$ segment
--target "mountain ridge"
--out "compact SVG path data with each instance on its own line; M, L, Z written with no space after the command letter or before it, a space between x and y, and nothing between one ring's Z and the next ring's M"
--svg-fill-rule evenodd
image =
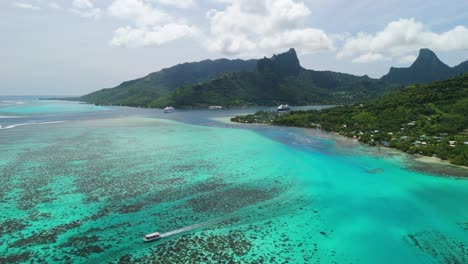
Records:
M391 67L389 72L385 75L381 77L382 80L394 83L397 83L405 85L418 83L423 84L446 79L453 77L458 74L461 74L468 71L468 61L465 61L454 67L451 67L442 62L432 50L425 48L419 50L418 58L408 67L399 68Z
M282 103L295 105L318 104L344 104L375 97L387 91L397 88L397 86L389 84L383 81L365 76L360 77L349 74L340 73L329 71L315 71L302 68L296 53L294 49L290 49L286 52L258 60L256 71L249 72L227 73L206 82L182 87L173 92L154 101L148 106L153 107L163 107L168 104L178 108L206 107L212 105L221 105L227 107L236 107L262 105L276 105Z
M224 59L204 60L197 62L188 62L180 64L151 73L143 77L123 82L119 85L113 88L102 89L80 97L80 100L91 103L98 104L106 104L134 106L142 106L147 104L179 87L184 85L206 81L226 72L251 71L255 69L257 60L242 60L238 59L232 60Z
M78 100L96 104L111 105L120 105L144 107L156 107L160 108L170 105L180 108L206 107L212 105L221 105L227 107L239 107L261 105L273 105L284 103L296 105L313 104L348 104L377 97L411 83L425 83L449 78L458 74L468 72L468 60L452 68L441 61L434 52L428 49L421 49L418 57L409 68L391 68L388 74L379 79L375 79L368 77L330 71L317 71L306 69L301 66L295 50L291 48L286 52L256 60L230 60L226 59L208 60L180 64L151 73L142 78L124 82L113 88L103 89L81 97Z

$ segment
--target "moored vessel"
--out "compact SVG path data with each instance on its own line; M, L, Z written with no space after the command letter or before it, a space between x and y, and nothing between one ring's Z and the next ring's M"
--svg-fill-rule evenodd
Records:
M283 105L282 103L279 107L278 105L277 111L289 111L291 109L289 105L285 104Z
M222 106L214 105L213 106L209 106L209 108L207 109L212 110L219 110L224 108Z
M164 113L170 113L174 112L175 109L171 106L166 106L168 107L164 108Z

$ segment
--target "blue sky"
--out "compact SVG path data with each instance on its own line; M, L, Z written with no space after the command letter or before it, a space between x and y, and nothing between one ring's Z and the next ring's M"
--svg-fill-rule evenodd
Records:
M316 70L330 70L380 78L392 66L402 67L409 66L421 48L426 47L433 49L443 61L452 66L468 59L468 1L454 0L445 2L429 0L384 1L302 0L94 0L19 0L15 1L0 1L0 30L2 37L0 44L0 95L79 95L103 88L116 86L123 81L140 77L152 72L184 62L221 58L258 58L285 51L291 47L296 49L303 67Z

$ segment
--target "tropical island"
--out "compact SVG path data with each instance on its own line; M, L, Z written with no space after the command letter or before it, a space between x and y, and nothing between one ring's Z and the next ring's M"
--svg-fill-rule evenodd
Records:
M295 50L291 49L284 53L275 55L270 58L249 61L220 59L215 61L207 60L199 62L181 64L148 75L142 78L125 82L114 88L104 89L73 99L99 105L117 105L138 107L163 108L170 105L176 108L207 108L213 105L219 105L225 108L276 105L282 102L296 105L327 104L349 104L377 97L393 90L400 89L403 85L373 78L329 71L317 71L305 69L301 66Z
M417 58L409 68L391 68L388 73L379 79L329 71L318 71L306 69L301 66L295 50L290 48L287 52L256 60L237 60L220 59L180 64L148 75L142 78L125 82L114 88L104 89L73 99L99 105L117 105L138 107L161 108L172 106L176 108L222 108L283 105L341 105L343 106L317 111L294 111L285 115L269 112L260 112L250 115L232 118L235 122L318 128L338 133L371 145L378 145L395 148L403 151L447 160L454 164L468 166L468 97L467 82L468 60L452 68L440 60L434 52L428 49L421 49Z
M338 133L347 137L356 139L364 143L394 148L413 154L437 157L457 165L468 166L468 73L447 80L423 85L417 84L408 86L401 90L395 91L379 98L360 103L320 110L300 111L294 111L284 114L273 112L260 111L252 115L240 116L230 119L235 122L246 123L259 123L283 126L292 126L310 128L317 128Z
M235 59L204 60L199 62L184 63L149 74L141 78L124 82L113 88L102 89L77 98L65 98L100 105L115 105L150 108L163 108L170 105L176 108L207 108L214 105L226 108L236 107L269 106L285 103L293 105L332 105L351 104L379 97L389 92L400 89L409 84L421 84L444 80L462 73L468 72L468 60L454 67L450 67L438 59L435 53L428 49L421 49L418 57L409 68L391 68L388 74L379 79L330 71L317 71L303 68L294 49L290 49L286 52L267 58L247 60Z

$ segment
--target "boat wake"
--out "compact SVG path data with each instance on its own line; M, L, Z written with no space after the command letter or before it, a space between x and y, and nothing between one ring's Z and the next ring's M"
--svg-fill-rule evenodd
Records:
M34 125L54 124L68 122L66 121L51 121L47 122L39 122L23 123L17 124L6 126L4 127L0 126L0 130L3 129L9 129L21 126Z
M202 222L204 223L200 223L188 226L175 230L164 233L163 232L160 236L161 238L165 238L178 234L190 231L196 229L204 227L211 223L212 222Z
M19 118L23 118L27 116L0 116L0 119L4 119Z

